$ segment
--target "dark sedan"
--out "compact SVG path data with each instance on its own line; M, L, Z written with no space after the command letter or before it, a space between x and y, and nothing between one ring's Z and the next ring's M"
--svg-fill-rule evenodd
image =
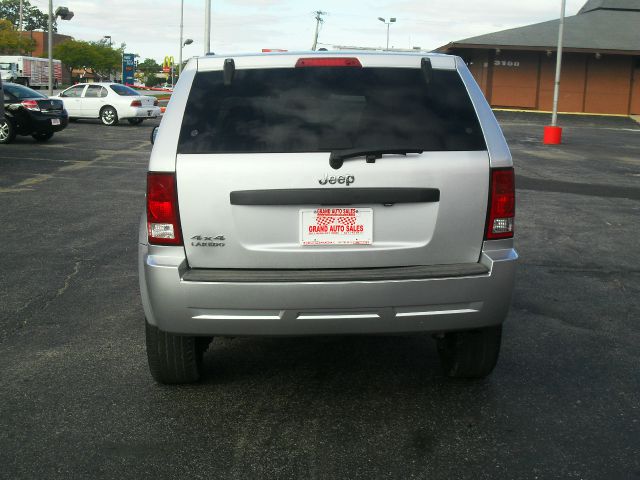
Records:
M54 133L63 130L68 124L68 115L61 100L51 99L36 91L22 85L11 83L6 83L2 85L4 96L5 119L0 121L0 144L12 142L17 135L30 135L38 141L48 141Z

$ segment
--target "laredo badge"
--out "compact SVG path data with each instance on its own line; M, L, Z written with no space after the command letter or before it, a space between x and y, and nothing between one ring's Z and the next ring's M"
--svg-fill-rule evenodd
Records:
M224 247L225 245L224 241L225 237L224 235L212 236L208 236L196 235L190 238L192 239L191 246L196 247Z

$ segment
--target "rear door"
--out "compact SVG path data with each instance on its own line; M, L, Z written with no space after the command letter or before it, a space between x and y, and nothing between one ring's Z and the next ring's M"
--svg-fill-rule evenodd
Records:
M88 85L80 101L81 105L82 116L90 118L98 118L100 110L106 103L107 89L100 85Z
M483 239L488 192L489 160L484 138L471 101L455 68L436 69L426 75L420 68L368 67L340 64L285 68L237 69L226 83L222 71L197 72L192 86L181 129L176 168L180 215L189 266L196 268L358 268L468 263L478 262ZM330 166L330 156L353 151L356 156ZM403 155L402 151L423 151ZM358 156L358 151L371 153Z

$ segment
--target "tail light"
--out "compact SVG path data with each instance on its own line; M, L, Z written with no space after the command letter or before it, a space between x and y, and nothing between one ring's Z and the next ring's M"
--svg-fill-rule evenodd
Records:
M175 173L163 173L149 172L147 178L147 215L148 239L150 244L163 245L182 245L182 237L179 216Z
M23 100L22 102L21 100L21 105L25 108L32 111L40 111L40 108L36 100Z
M159 104L159 102L157 98L155 99L154 100L153 106L154 104L154 106L158 106Z
M363 67L357 58L341 57L312 57L310 58L299 58L296 63L295 68L307 67Z
M141 100L133 100L130 106L133 107L142 107L142 103Z
M487 226L485 239L488 240L507 238L513 237L514 231L515 203L515 190L514 171L512 167L505 169L491 169L489 206Z

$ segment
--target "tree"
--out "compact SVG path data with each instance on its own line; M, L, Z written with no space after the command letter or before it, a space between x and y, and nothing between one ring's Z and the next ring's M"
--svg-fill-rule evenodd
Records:
M70 73L74 69L91 68L94 60L94 57L91 44L88 42L75 40L71 39L63 42L53 47L53 54L54 58L59 59L68 68Z
M0 54L19 55L32 50L35 48L35 41L30 38L21 36L14 28L9 20L0 19Z
M126 47L126 44L121 44L120 48L116 49L109 45L108 41L105 39L95 42L89 42L92 53L92 68L101 78L108 76L121 68L122 64L122 56Z
M30 4L29 0L23 0L23 22L22 29L25 31L37 30L48 31L48 15ZM0 18L5 19L11 22L17 31L19 28L19 10L20 0L0 0ZM52 28L53 32L57 32L57 26L54 18Z
M143 73L143 82L148 86L156 86L160 81L156 79L155 74L161 71L161 66L155 60L150 58L146 58L143 62L139 63L137 69ZM153 83L152 85L149 83Z
M156 86L165 82L166 81L162 78L157 77L155 74L151 74L146 77L144 82L147 87L156 87Z
M53 52L55 58L59 59L71 70L75 69L90 68L101 79L108 76L121 68L122 62L122 55L126 46L124 43L117 49L115 49L103 40L95 42L90 42L75 40L67 40L54 47Z

